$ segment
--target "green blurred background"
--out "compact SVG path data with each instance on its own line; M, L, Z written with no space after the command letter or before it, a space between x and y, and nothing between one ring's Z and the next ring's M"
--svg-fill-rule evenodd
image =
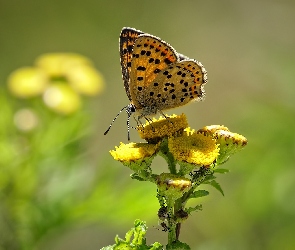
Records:
M91 0L79 1L59 0L47 1L17 0L5 1L1 0L0 5L0 81L3 86L9 74L18 67L30 65L41 54L49 52L75 52L89 57L103 75L106 83L105 92L90 103L93 132L88 138L80 157L96 170L100 178L97 184L97 207L95 202L80 210L79 219L69 225L52 227L40 240L35 249L97 249L113 243L114 236L118 234L122 237L133 224L134 219L139 218L148 222L148 244L157 241L166 244L166 234L159 229L156 213L158 208L154 186L148 183L140 183L129 178L130 171L112 159L108 152L122 141L127 143L126 115L122 114L106 137L103 133L119 110L129 102L123 88L119 58L118 41L120 30L125 26L133 27L162 38L173 46L177 51L202 62L208 72L207 96L205 102L188 105L168 113L186 113L191 127L196 129L213 124L222 124L248 138L249 144L243 151L233 157L225 166L231 170L230 174L220 176L219 181L225 191L225 198L214 190L202 201L204 210L195 214L183 225L180 240L188 243L194 249L200 250L231 249L294 249L295 243L295 134L295 86L295 2L291 0L209 1L154 1L95 1ZM136 131L131 132L132 141L140 141ZM88 184L87 174L85 179L76 185L81 186ZM163 162L159 159L153 167L159 166Z

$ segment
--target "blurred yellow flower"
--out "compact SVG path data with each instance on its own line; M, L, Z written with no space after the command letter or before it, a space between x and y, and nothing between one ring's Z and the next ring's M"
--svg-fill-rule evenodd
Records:
M85 57L81 55L72 53L50 53L40 56L36 61L36 65L41 68L53 79L62 79L72 86L74 90L83 95L93 96L99 93L103 90L104 84L104 80L102 76L93 66L91 61Z
M71 68L65 73L66 77L69 82L69 83L77 92L82 94L84 95L93 96L99 93L103 90L104 84L104 80L101 74L96 70L94 68L87 65L80 65Z
M48 53L40 56L35 63L37 67L27 67L21 68L12 72L8 79L8 87L11 93L18 97L24 98L28 98L40 95L43 95L43 100L47 106L51 108L54 111L64 115L71 114L79 109L82 103L80 94L89 96L93 96L100 93L104 87L104 81L103 77L93 66L92 62L87 58L81 55L73 53Z
M42 69L30 67L23 67L12 72L9 77L8 80L8 87L11 93L18 97L23 98L28 98L41 95L46 88L48 84L48 78L46 74Z
M73 53L46 53L48 54L44 54L37 58L36 63L37 67L41 68L51 77L60 77L65 75L72 67L76 67L78 65L92 65L91 61L87 58L81 55Z
M81 99L79 95L68 85L63 82L57 82L55 83L50 85L46 90L43 95L43 99L45 104L51 109L61 114L68 115L73 113L79 109L81 105Z

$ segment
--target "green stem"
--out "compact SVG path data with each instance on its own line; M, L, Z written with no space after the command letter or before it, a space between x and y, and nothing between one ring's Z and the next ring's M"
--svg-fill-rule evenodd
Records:
M177 174L176 167L176 161L173 156L170 152L168 146L168 139L164 139L161 144L160 151L160 155L165 159L168 164L168 167L171 174Z
M177 200L176 201L174 205L174 212L176 213L178 211L182 210L184 207L185 203L183 203L181 198ZM176 233L176 238L178 241L180 233L181 223L176 223L175 221L176 225L175 231ZM176 219L176 216L175 217Z
M168 217L167 222L168 220L168 245L171 244L177 240L176 231L175 213L174 207L175 203L175 200L171 201L167 201Z
M177 238L176 229L176 225L173 221L173 223L168 223L168 245L174 243L172 242L176 242Z

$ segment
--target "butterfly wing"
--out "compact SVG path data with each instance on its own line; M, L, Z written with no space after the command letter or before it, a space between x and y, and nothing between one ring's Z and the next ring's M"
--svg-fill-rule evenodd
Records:
M145 100L145 105L149 107L155 107L156 111L169 109L185 105L186 104L193 100L201 101L205 98L204 84L205 85L207 81L207 73L205 69L201 63L191 59L185 60L171 64L166 68L161 71L153 81L152 83L147 86L146 90L146 96L152 97Z
M133 48L135 41L139 35L144 34L144 32L132 28L126 27L124 27L121 32L120 35L119 43L120 57L121 62L122 76L125 90L128 97L131 102L130 88L129 90L130 78L131 66L132 54Z
M150 87L151 84L155 84L155 80L162 70L166 68L170 65L178 61L178 57L177 53L170 45L158 38L154 36L146 34L142 34L144 35L139 35L134 44L132 58L131 62L130 81L130 93L132 101L135 106L137 110L139 110L147 106L149 102L150 96L148 96L149 92L145 91Z
M179 59L179 61L187 60L191 59L190 58L182 54L178 53Z

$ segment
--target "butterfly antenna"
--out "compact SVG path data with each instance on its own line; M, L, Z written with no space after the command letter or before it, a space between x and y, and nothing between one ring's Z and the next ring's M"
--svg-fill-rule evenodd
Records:
M111 128L113 124L117 118L121 113L121 112L127 108L128 106L128 105L124 107L123 107L112 121L108 128L104 133L105 136L109 131ZM128 128L128 137L129 135L129 126ZM130 122L126 123L129 124L129 123ZM129 120L129 117L128 118Z

